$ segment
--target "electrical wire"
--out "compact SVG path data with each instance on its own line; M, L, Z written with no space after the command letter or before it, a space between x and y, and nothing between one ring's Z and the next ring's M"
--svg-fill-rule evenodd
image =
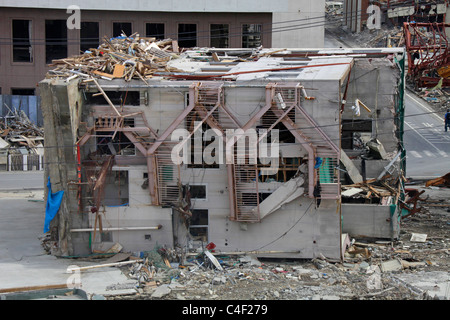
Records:
M337 127L342 125L338 124L331 124L329 125L321 125L314 127L300 127L296 129L279 129L278 132L284 132L309 129L316 128ZM428 130L443 127L440 125L433 126L427 126L410 129L404 129L403 132L407 132L417 130ZM437 111L432 111L428 112L402 116L404 118L427 115L438 113L441 113ZM52 146L46 145L41 148L47 149L56 148L75 148L77 145ZM337 142L348 139L354 139L350 137L348 138L343 137L341 138L330 138L331 141ZM382 121L389 120L395 121L397 118L399 121L399 117L392 117L390 118L378 118L378 121ZM116 142L112 145L128 145L132 142ZM393 132L382 132L377 135L379 136L384 135L391 135ZM298 142L290 143L290 145L302 145L305 143ZM372 121L372 119L356 119L363 121ZM101 143L97 146L107 146L107 143ZM201 139L203 138L191 138L192 140ZM157 142L160 140L156 140L153 142Z
M321 27L331 23L336 23L341 22L343 18L336 16L327 16L325 13L318 16L291 20L279 21L267 23L262 23L258 24L264 29L257 33L261 35L270 34L277 32L281 32L299 30L315 27ZM57 45L57 40L62 40L62 44L81 44L81 41L74 40L70 40L66 38L53 38L49 39L39 38L34 38L33 41L23 43L15 42L16 45L22 44L29 45L27 44L36 45ZM14 44L13 37L0 37L0 45L9 45ZM309 21L305 24L284 26L273 28L267 28L267 26L279 25L280 24L296 22L300 22L301 21ZM205 36L183 37L182 40L185 41L195 40L205 38L211 39L210 34ZM361 10L346 12L352 15L356 13L356 17L360 18L364 15L369 15L368 13ZM168 34L164 36L170 38L173 36L180 36L189 35L193 33L191 30L186 32L180 32L176 34ZM403 7L410 2L412 4L416 2L412 0L399 4L391 4L389 8ZM240 37L246 35L240 32L238 33L233 33L228 35L228 37ZM196 34L209 33L213 30L200 30L195 32ZM230 28L226 28L229 30L242 30L241 26ZM315 20L318 19L325 19L325 21L313 22L311 24L311 20ZM380 8L380 12L387 12L389 9ZM418 3L430 4L424 0ZM214 29L214 31L221 31L222 29ZM1 41L3 40L10 40L7 42Z

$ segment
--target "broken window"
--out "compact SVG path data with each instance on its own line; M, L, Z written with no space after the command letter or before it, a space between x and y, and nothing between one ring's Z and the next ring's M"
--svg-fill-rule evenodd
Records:
M136 150L135 146L127 137L123 132L103 131L99 131L96 133L97 143L97 150L100 154L115 155L132 156L136 155ZM128 118L124 120L124 126L134 127L134 119Z
M31 40L31 33L32 35L31 26L31 20L13 20L12 23L13 50L13 62L33 62Z
M245 24L243 25L242 36L242 47L245 48L255 48L261 46L262 42L262 25L260 24Z
M105 182L104 191L104 206L121 206L128 205L129 201L129 182L128 171L123 170L121 171L112 171L107 177Z
M183 47L188 48L197 46L197 25L195 24L178 24L178 43L179 47Z
M67 40L67 31L66 20L45 20L45 30L46 52L46 63L48 64L52 62L52 60L57 59L66 58L68 54L67 53L67 47L68 49Z
M205 159L205 148L209 149L219 142L214 139L220 139L216 134L210 137L206 135L206 132L212 128L204 121L199 129L194 133L190 139L190 149L191 155L190 164L188 164L188 168L219 168L219 164L216 160L219 155L216 155L216 149L212 148L210 155L208 152L207 156L212 158L211 160ZM185 121L186 129L190 132L192 132L198 123L202 121L201 117L196 113L187 116ZM219 121L219 112L217 108L211 115L216 121ZM189 93L186 96L186 105L189 105ZM223 143L220 140L219 143Z
M272 130L278 130L279 136L279 143L295 143L295 138L291 131L287 129L285 125L280 121L274 126ZM259 129L264 129L268 130L272 125L274 123L279 119L272 110L268 110L261 118L261 125L256 128ZM295 121L295 109L293 108L287 115L293 123ZM268 142L271 138L270 131L267 136Z
M194 239L197 240L201 240L205 242L208 241L208 210L206 209L193 209L192 211L191 209L192 217L190 218L189 227L189 232Z
M122 35L123 32L126 36L130 36L132 33L132 23L130 22L114 22L113 25L113 37L118 37Z
M210 45L211 47L220 48L228 48L229 46L229 25L227 24L211 24L210 29Z
M85 51L90 49L91 48L97 48L99 45L99 23L97 22L81 22L80 37L80 51L85 52Z
M35 89L31 88L11 88L11 94L14 95L35 95Z
M206 199L207 192L206 191L206 185L183 185L183 197L185 196L187 191L189 190L190 198L191 199Z
M157 39L155 40L160 40L165 39L165 27L164 23L146 23L146 37L153 37Z
M372 132L372 120L342 120L342 130L341 145L342 149L349 150L364 150L364 140L366 135L370 140Z
M267 164L263 165L258 163L259 175L259 182L286 182L293 178L298 172L298 168L302 162L301 158L280 158L278 164L278 169L276 174L272 174L268 175L263 173L267 172L264 168L270 168L272 164Z

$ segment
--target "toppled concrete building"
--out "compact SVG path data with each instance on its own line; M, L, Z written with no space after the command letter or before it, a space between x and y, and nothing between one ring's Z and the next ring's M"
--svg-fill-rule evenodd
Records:
M71 63L72 77L54 75L40 82L46 142L46 176L51 182L53 191L65 190L58 214L52 221L50 229L56 255L80 255L106 251L117 243L127 252L152 249L156 246L178 247L188 251L204 247L212 241L216 251L229 252L253 251L259 256L301 258L325 257L340 260L345 250L343 233L348 232L377 237L395 237L398 231L404 156L397 156L402 146L403 71L404 51L400 49L356 50L217 49L202 48L167 57L164 72L160 70L147 77L108 77L114 70L109 66L96 75ZM367 185L373 189L386 188L369 196L358 194L343 198L341 190L352 190L354 184L371 180L387 185Z

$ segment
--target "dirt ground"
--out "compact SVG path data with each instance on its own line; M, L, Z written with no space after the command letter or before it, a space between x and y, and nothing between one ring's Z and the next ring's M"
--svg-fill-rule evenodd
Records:
M419 202L420 212L402 219L400 237L393 241L353 239L353 245L349 247L342 262L334 262L324 259L304 260L258 259L253 256L217 256L217 261L224 270L220 270L207 259L195 261L187 259L186 265L169 268L155 268L152 278L142 279L135 295L119 296L108 296L108 300L297 300L443 300L449 298L450 289L448 272L449 268L450 218L450 188L409 186L426 191ZM124 267L123 272L136 279L140 273L130 267ZM413 239L413 234L427 235L425 239Z

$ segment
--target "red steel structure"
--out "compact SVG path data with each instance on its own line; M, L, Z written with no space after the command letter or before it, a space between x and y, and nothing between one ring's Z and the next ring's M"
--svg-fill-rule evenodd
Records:
M408 75L414 83L416 88L433 87L437 85L442 78L442 86L450 86L450 56L449 39L444 28L449 28L450 24L446 23L410 23L404 22L403 29L408 60Z

